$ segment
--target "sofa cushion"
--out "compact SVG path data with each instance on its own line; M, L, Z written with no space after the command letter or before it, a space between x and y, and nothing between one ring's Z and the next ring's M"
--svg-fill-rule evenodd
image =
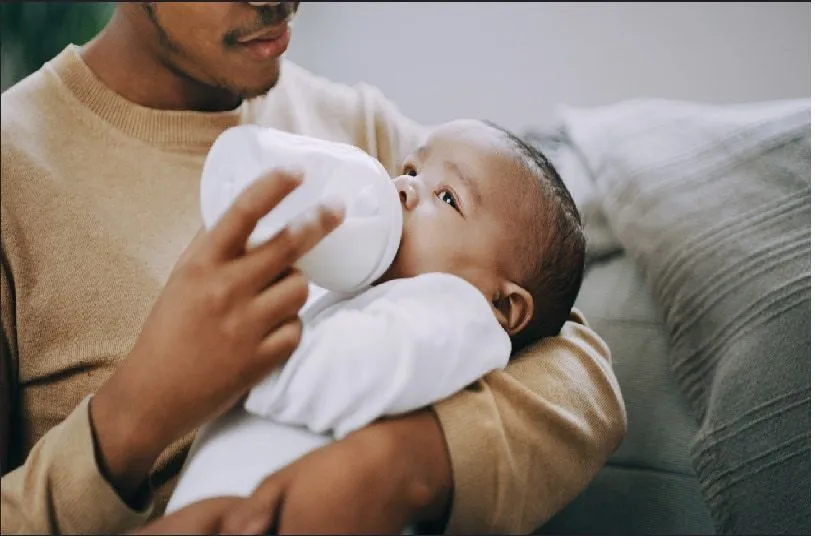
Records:
M810 103L809 99L735 105L711 105L660 100L635 100L597 109L563 109L561 114L570 140L582 154L596 185L612 232L641 271L669 335L669 366L699 425L691 446L692 463L719 534L810 534ZM607 340L615 335L598 329ZM615 356L615 368L624 367Z

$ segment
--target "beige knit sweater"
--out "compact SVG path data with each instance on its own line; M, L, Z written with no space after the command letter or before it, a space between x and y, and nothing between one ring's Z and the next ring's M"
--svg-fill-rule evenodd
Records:
M88 397L104 382L131 348L176 259L201 225L197 201L200 171L208 148L221 131L240 122L253 121L299 133L352 143L377 157L392 173L423 133L376 90L366 85L350 87L323 80L290 63L284 63L280 84L267 96L225 113L157 111L128 102L99 81L71 45L53 60L2 95L2 391L3 443L9 455L2 480L2 533L117 533L146 521L149 515L128 509L100 474L94 458L87 408ZM576 312L559 337L546 340L501 372L491 374L472 388L436 405L451 456L455 486L449 532L528 532L570 501L598 471L619 442L626 426L623 405L606 346ZM190 436L166 450L153 470L156 514L161 512L186 452Z

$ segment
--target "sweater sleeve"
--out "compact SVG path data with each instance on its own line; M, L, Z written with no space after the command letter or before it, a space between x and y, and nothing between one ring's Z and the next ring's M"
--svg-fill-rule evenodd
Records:
M589 483L620 443L626 428L626 417L620 389L611 369L609 350L603 341L586 324L579 312L574 311L558 337L544 339L514 358L505 370L489 374L473 386L436 405L434 409L442 425L452 464L454 483L453 501L447 531L453 534L528 534L563 508Z
M300 346L280 371L268 377L250 392L244 406L248 411L285 424L304 426L317 433L333 433L338 439L380 417L400 414L422 408L451 395L489 372L506 366L510 351L510 342L481 292L463 279L448 274L432 273L379 285L331 309L324 318L306 326Z
M39 439L23 461L13 442L19 431L17 404L19 346L16 339L15 293L13 269L7 256L6 233L14 219L3 205L3 245L0 261L0 320L2 324L2 345L0 358L2 431L3 475L0 484L0 533L8 534L105 534L122 532L145 522L152 509L151 503L143 511L134 511L124 503L102 475L96 462L94 438L90 422L87 397L59 424Z
M0 521L3 534L109 534L125 532L146 522L152 509L152 503L141 511L134 511L123 501L103 477L96 463L93 436L90 423L87 397L64 421L52 429L37 442L22 465L2 477Z
M16 412L17 392L17 356L14 296L12 289L12 279L10 275L10 268L6 262L5 248L0 240L0 471L4 474L13 466L12 419ZM1 214L5 216L4 207Z

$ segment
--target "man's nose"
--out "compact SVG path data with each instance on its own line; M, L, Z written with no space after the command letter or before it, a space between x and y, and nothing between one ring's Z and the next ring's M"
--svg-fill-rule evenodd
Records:
M403 206L406 210L411 211L418 205L419 199L419 192L413 176L403 175L396 178L394 181Z

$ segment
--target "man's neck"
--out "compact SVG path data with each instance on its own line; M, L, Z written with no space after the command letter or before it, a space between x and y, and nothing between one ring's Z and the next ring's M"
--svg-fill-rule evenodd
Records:
M81 56L95 74L104 84L127 100L145 107L163 110L195 111L210 112L232 110L240 104L241 97L221 89L213 88L197 82L174 71L166 65L143 44L134 30L117 10L107 27L81 50Z

